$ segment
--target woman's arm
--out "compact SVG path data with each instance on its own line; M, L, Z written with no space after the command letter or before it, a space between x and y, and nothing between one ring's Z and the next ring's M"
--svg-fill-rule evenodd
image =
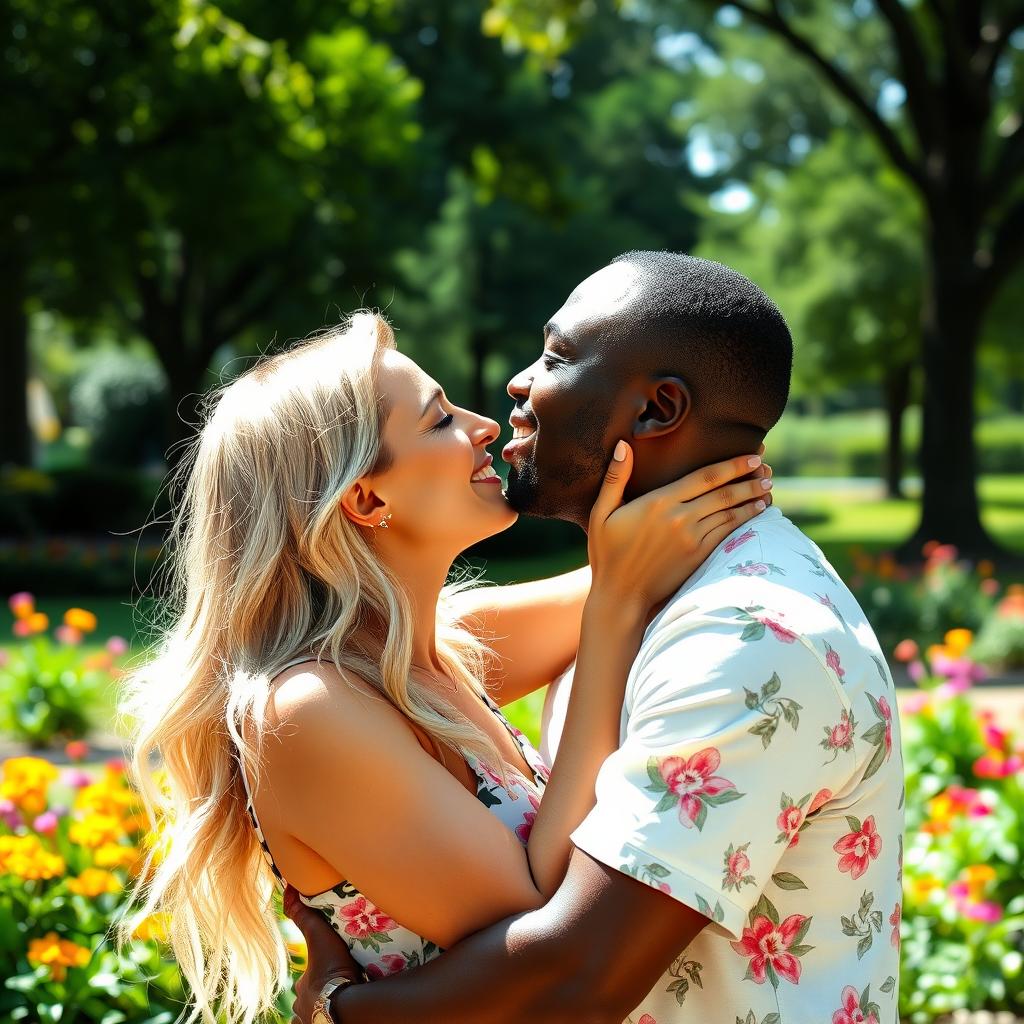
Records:
M451 600L462 625L480 636L496 654L494 669L488 679L489 691L498 704L505 705L549 683L566 668L575 657L578 646L583 609L591 584L591 571L589 565L554 577L499 587L481 587L455 595Z

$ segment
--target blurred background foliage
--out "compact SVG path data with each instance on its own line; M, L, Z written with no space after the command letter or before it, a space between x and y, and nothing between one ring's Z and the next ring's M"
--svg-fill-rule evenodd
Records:
M1019 565L1024 509L1016 494L979 517L978 476L1012 476L1024 470L1024 359L1018 305L1024 242L1024 130L1021 121L1024 4L1000 0L975 5L875 2L752 3L519 0L335 0L278 5L252 0L135 0L125 5L96 0L2 0L0 65L0 327L6 363L0 399L0 582L47 591L49 571L74 591L128 583L119 573L60 572L58 552L164 516L158 482L193 430L202 394L271 350L363 306L381 307L395 322L401 347L443 381L452 398L505 420L507 378L536 355L542 325L578 281L621 251L644 247L694 251L745 271L778 300L798 339L792 402L769 444L778 474L805 482L789 506L810 524L848 494L830 480L869 478L872 499L906 500L913 514L878 542L916 559L926 539L956 543L963 553ZM554 525L520 523L506 543L558 551L579 539ZM145 533L138 551L160 542L159 524Z

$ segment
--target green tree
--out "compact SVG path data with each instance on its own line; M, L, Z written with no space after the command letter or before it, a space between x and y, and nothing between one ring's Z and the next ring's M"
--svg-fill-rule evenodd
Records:
M1010 0L964 3L953 0L876 0L872 3L788 2L784 0L706 0L703 9L718 16L715 26L702 28L709 42L738 22L765 40L776 40L820 77L827 104L839 100L918 196L923 215L924 282L921 313L923 348L923 434L920 459L924 488L920 524L903 552L916 557L924 540L938 537L976 555L993 553L997 547L981 525L976 486L976 454L973 435L977 352L987 312L1024 255L1024 124L1021 114L1024 73L1024 4ZM493 0L491 22L512 41L529 45L541 33L549 40L540 49L550 51L588 8L544 0ZM628 5L629 13L693 31L694 11L676 3ZM772 89L776 67L759 64L766 93Z

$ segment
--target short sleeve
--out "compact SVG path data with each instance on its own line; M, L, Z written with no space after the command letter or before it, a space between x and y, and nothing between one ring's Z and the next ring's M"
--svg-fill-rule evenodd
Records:
M835 728L849 712L849 703L812 645L761 609L723 608L709 612L692 609L647 637L638 659L626 703L627 721L622 747L607 759L598 775L595 807L571 837L576 846L604 864L649 884L708 917L732 938L740 938L746 920L797 832L808 824L807 819L845 785L853 771L852 757L829 759L821 744L823 731Z

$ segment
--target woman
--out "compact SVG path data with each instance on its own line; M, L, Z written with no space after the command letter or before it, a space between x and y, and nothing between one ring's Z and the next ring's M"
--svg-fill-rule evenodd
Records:
M444 585L455 556L515 522L486 449L500 434L497 423L452 405L424 371L396 351L391 330L382 318L366 312L294 349L266 360L221 391L197 440L174 533L173 567L179 605L160 653L133 681L130 711L137 721L132 764L149 812L162 825L162 854L143 872L141 912L124 929L155 910L170 912L170 943L194 997L193 1016L249 1021L269 1006L288 973L272 896L285 878L328 918L372 978L422 961L491 921L544 904L565 873L570 833L590 809L597 767L616 745L624 682L652 607L669 596L728 533L763 507L761 480L732 485L734 510L690 478L621 506L632 454L621 441L590 519L590 569L519 587L468 590ZM487 690L502 704L546 683L578 654L577 680L557 766L552 778L529 743L507 725ZM730 479L751 472L746 458L725 464ZM150 771L157 755L164 770L158 784Z

